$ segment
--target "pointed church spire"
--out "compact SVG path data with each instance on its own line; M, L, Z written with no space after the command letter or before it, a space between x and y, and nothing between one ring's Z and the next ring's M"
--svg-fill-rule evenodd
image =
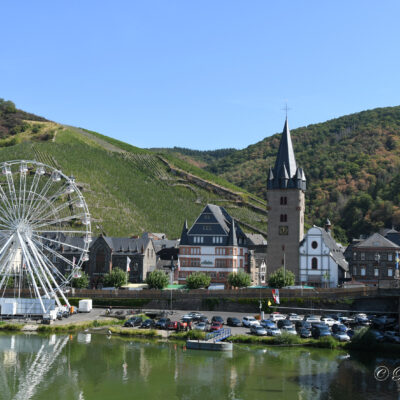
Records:
M296 166L296 162L288 124L288 118L286 117L285 123L281 139L274 169L274 177L281 177L281 169L285 166L290 179L295 175L297 167Z
M237 239L236 230L235 221L232 217L232 221L228 237L228 246L237 246Z
M188 235L187 237L188 230L188 226L187 219L185 219L181 235L180 244L181 245L187 244L188 240Z

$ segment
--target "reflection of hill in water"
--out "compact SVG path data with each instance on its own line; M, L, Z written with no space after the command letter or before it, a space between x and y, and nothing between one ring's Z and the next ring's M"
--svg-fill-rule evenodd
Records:
M351 400L384 398L395 393L388 384L381 397L381 389L373 377L374 362L362 363L352 359L341 359L338 352L314 349L236 347L231 354L217 352L185 351L182 344L137 342L116 337L109 339L101 335L78 334L71 337L53 335L49 337L17 335L0 335L0 398L13 399L54 399L61 400L78 399L82 400L95 399L179 399L204 400L213 398L228 399L292 399L311 400L318 399Z

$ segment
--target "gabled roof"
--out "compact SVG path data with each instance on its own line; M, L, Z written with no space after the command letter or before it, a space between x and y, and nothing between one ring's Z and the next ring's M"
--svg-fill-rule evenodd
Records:
M267 245L267 241L264 237L263 235L259 234L246 233L246 236L251 245Z
M355 248L369 248L373 247L380 248L392 248L398 250L400 249L400 247L388 239L384 237L378 233L374 233L369 237L353 246Z
M143 248L144 250L152 240L148 238L136 238L114 237L102 236L98 238L102 238L113 252L122 254L123 253L129 254L137 253L141 253Z

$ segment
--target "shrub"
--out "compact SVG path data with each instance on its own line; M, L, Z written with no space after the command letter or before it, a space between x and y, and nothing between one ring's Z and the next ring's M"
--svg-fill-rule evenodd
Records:
M89 278L87 274L83 271L81 271L81 277L77 278L73 278L71 284L72 282L72 287L79 289L84 289L88 287L89 285Z
M228 276L228 282L231 287L245 287L250 286L251 282L251 280L250 275L242 271L237 272L239 273L230 273Z
M118 267L114 267L112 271L104 276L104 286L119 288L127 283L127 273Z
M277 344L286 344L290 345L293 344L297 344L301 343L301 339L296 335L290 334L285 332L280 335L274 337L274 343Z
M195 272L188 276L186 280L186 286L190 289L207 288L210 284L211 280L210 276L209 276L202 272Z
M290 271L282 267L280 268L270 275L268 283L270 287L279 288L280 288L293 285L295 282L295 278L294 274Z
M150 289L161 289L165 288L168 284L168 277L163 271L157 270L150 273L149 274L146 280L146 282L148 285Z

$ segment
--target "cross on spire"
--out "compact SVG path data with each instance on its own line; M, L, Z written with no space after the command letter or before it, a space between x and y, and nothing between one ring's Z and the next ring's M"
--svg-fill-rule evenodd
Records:
M285 105L283 109L282 107L282 109L284 112L285 110L286 120L288 116L288 111L292 109L288 107L288 105L287 101L285 101Z

